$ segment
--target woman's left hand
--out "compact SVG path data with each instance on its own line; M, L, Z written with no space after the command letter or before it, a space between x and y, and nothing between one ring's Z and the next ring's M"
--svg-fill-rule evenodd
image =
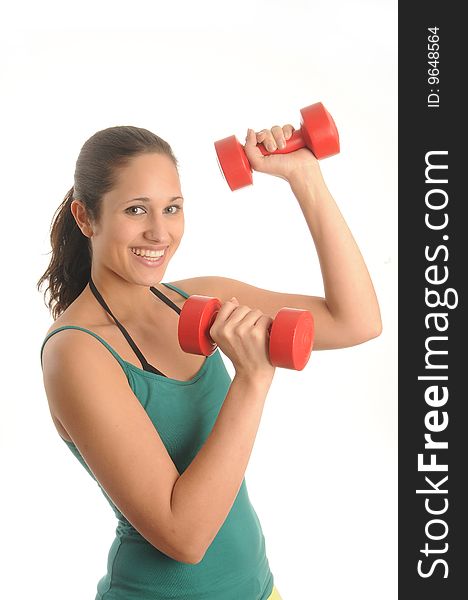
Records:
M275 154L264 156L256 145L262 142L268 152L284 148L287 140L291 139L294 129L293 125L288 124L282 127L276 125L270 129L264 129L257 133L250 129L248 131L244 148L246 155L253 170L282 178L290 183L294 177L312 176L321 178L320 168L317 160L314 155L307 147L285 154Z

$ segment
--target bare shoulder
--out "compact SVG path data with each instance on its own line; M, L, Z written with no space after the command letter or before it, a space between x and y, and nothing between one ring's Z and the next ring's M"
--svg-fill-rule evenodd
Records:
M54 382L55 385L60 381L62 385L66 385L66 378L59 376L69 365L73 365L76 374L84 377L90 361L94 364L103 366L103 376L106 371L111 378L116 376L116 381L124 381L121 377L125 375L121 367L106 347L88 332L100 331L102 324L99 314L91 307L87 307L82 303L74 301L50 326L45 337L62 327L74 327L60 331L49 337L43 347L42 354L42 366L45 386L47 393Z
M218 276L202 276L175 281L167 282L190 295L203 295L216 297L223 301L229 300L233 296L232 289L239 289L243 286L246 288L258 289L248 284L234 279Z
M93 336L86 332L79 329L65 329L51 336L43 347L42 358L42 367L45 387L50 401L49 391L52 386L64 386L64 389L57 390L65 394L67 385L71 385L71 373L73 369L73 377L86 378L90 364L97 365L101 368L101 380L104 385L111 382L123 384L127 379L121 367L106 347ZM49 333L61 328L57 321L50 327ZM69 378L63 375L68 372Z
M90 302L81 295L70 304L70 305L50 326L46 334L47 335L53 331L63 326L76 326L91 329L95 326L100 326L104 323L102 317L102 310L100 310L100 306Z

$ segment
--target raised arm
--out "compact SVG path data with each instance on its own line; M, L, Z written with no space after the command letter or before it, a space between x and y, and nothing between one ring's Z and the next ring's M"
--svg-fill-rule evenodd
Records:
M291 125L261 131L257 136L251 129L246 139L245 150L253 169L279 177L287 181L299 204L312 237L309 254L301 252L300 258L303 269L303 280L311 279L315 259L314 246L318 257L323 281L325 297L311 295L287 293L262 289L237 280L224 277L212 276L177 281L173 284L192 294L212 295L224 300L236 295L240 302L259 309L273 318L282 307L306 309L313 313L315 324L314 350L320 350L347 347L362 343L379 335L382 328L379 306L369 272L356 242L322 176L319 163L310 150L304 148L288 154L263 156L256 146L257 142L275 143L270 149L274 151L284 138L289 139L294 129Z
M292 172L289 181L291 188L298 201L313 239L321 270L324 288L325 298L315 310L316 323L318 318L316 343L323 349L348 346L366 341L379 335L382 328L379 306L369 273L359 248L336 203L322 178L317 160L307 171ZM321 327L320 317L324 318L324 326ZM311 258L308 263L311 270Z

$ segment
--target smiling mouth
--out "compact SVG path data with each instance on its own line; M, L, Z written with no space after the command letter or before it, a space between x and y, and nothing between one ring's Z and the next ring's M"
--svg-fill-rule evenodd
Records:
M161 260L166 254L167 248L160 250L151 250L134 247L131 248L133 254L148 261L152 261L156 262Z
M138 254L132 250L132 254L134 255L136 260L141 264L145 266L153 268L154 267L159 266L163 264L165 260L166 252L157 253L161 255L155 257L151 256L142 255Z

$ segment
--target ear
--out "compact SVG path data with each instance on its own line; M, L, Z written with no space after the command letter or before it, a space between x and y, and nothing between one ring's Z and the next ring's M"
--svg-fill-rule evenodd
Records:
M93 229L85 207L83 203L79 200L75 199L71 202L70 209L77 224L80 229L85 236L90 238L93 234Z

